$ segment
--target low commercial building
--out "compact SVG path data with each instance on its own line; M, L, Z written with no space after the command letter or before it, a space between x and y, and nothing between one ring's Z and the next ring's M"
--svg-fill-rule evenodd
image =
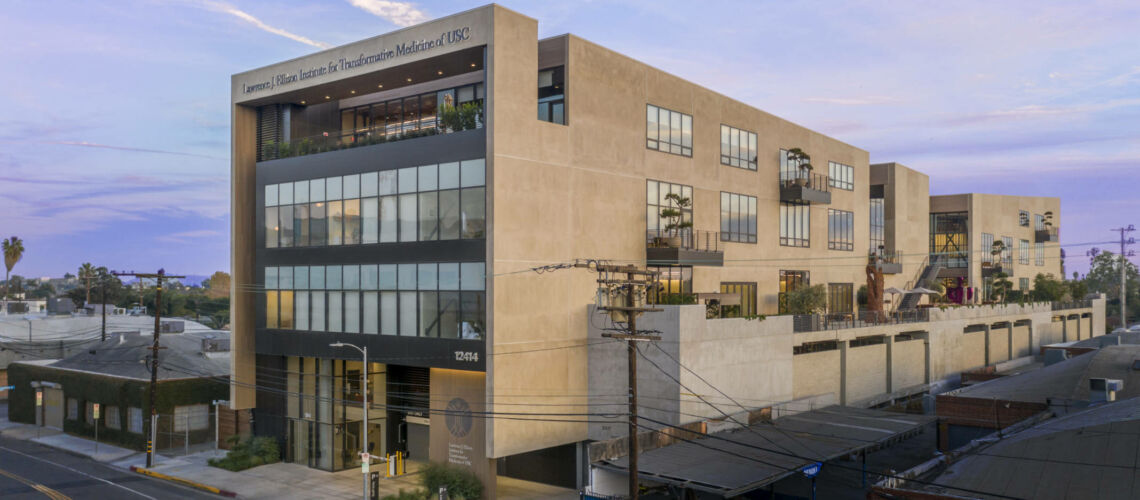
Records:
M58 429L77 435L94 438L98 427L98 440L145 452L150 423L149 411L150 357L153 338L150 332L113 334L107 341L88 344L83 351L59 360L19 361L8 366L8 381L13 387L8 405L8 416L11 421ZM228 331L198 331L162 335L159 354L158 387L156 411L159 415L156 448L179 447L191 443L213 442L212 403L228 397L229 353Z

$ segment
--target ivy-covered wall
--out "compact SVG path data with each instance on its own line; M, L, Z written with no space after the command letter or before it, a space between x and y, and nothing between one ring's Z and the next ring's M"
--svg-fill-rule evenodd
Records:
M98 421L100 442L108 442L140 451L146 450L146 437L149 432L148 391L149 381L140 381L41 366L16 363L8 367L9 385L15 386L10 392L8 413L10 421L35 424L35 395L36 391L30 384L34 381L55 382L62 387L64 395L64 432L94 438L95 426L87 424L84 415L87 402L119 407L121 430L105 427L105 414ZM229 394L228 384L215 379L199 378L183 380L159 381L156 405L159 415L173 415L175 406L209 404L213 401L227 399ZM144 434L131 433L127 430L129 422L128 411L130 407L142 408L144 415ZM172 418L161 418L158 430L160 435L159 447L170 442L163 440L161 434L173 432ZM191 443L207 441L213 439L213 429L190 432ZM79 402L78 420L67 419L67 400L72 398ZM179 440L175 445L180 446L183 442Z

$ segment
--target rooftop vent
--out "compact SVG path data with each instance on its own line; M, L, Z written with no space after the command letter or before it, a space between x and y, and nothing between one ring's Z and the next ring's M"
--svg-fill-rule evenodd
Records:
M1089 378L1090 402L1094 403L1103 402L1111 402L1116 400L1116 392L1123 390L1123 381L1118 379Z

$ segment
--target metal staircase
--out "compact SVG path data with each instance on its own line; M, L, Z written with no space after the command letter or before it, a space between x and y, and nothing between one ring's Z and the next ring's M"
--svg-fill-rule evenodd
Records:
M924 261L919 276L913 281L907 284L906 289L909 290L923 286L932 278L937 276L942 267L942 255L933 255L927 257ZM899 310L915 309L920 301L923 294L917 293L906 293L901 300L898 307Z

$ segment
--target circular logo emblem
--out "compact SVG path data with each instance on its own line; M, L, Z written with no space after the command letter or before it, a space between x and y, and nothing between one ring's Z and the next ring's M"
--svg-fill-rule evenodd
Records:
M447 404L446 424L452 436L458 438L463 438L470 432L473 425L473 419L470 406L464 399L458 397L453 399Z

